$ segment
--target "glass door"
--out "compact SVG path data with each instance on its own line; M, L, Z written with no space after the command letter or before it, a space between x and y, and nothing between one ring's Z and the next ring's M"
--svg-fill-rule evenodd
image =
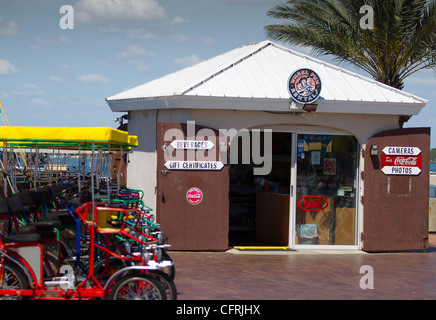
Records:
M296 139L297 150L296 157L296 177L291 184L296 186L292 204L295 208L294 221L295 233L290 232L295 238L295 245L356 245L356 207L358 155L358 142L353 136L309 134L297 134Z

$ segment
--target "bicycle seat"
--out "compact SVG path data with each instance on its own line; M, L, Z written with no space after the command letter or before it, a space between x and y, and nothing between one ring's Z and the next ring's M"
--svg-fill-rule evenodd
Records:
M50 221L44 221L31 223L27 225L22 227L20 230L21 233L27 233L40 232L53 231L53 229L61 226L61 225L60 221L54 220Z
M19 243L34 242L38 242L41 238L41 237L39 234L31 233L28 234L20 234L7 237L4 237L2 240L3 243Z
M50 213L46 215L47 222L48 221L58 221L63 225L61 226L70 225L75 225L76 223L76 221L74 217L72 216L67 212L61 212L59 213Z

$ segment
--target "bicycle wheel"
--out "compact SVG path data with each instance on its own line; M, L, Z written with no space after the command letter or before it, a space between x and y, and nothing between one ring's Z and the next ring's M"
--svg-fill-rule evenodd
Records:
M166 300L166 296L165 291L159 281L150 276L142 274L131 274L122 278L116 282L111 291L109 296L109 300Z
M164 272L157 270L153 270L148 273L155 278L160 282L164 289L166 296L166 300L177 300L177 290L173 280L166 274Z
M11 263L5 262L1 269L0 280L0 289L15 290L23 290L29 288L29 284L25 276L21 270ZM4 295L0 296L0 300L22 300L29 297L15 295Z
M173 263L173 265L164 269L163 272L168 275L171 280L174 281L175 277L176 269L175 271L175 266ZM172 262L173 262L172 258L170 256L165 249L164 251L163 249L162 254L163 260L168 260Z

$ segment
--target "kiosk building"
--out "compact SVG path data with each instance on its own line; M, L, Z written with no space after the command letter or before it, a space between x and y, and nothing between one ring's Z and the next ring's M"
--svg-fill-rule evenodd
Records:
M106 99L111 111L128 113L128 132L138 137L139 145L130 156L127 177L128 187L145 190L144 203L153 207L166 235L177 250L225 250L232 246L275 246L296 248L359 249L366 251L390 251L418 249L428 247L428 220L430 128L401 128L402 119L417 115L428 102L423 99L322 61L299 53L267 40L238 48L198 64L112 96Z

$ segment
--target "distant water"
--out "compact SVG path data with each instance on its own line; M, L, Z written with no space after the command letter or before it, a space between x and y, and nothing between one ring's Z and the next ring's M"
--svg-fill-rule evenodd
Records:
M430 184L430 195L429 193L430 198L436 198L436 185ZM430 163L430 172L436 172L436 163Z

